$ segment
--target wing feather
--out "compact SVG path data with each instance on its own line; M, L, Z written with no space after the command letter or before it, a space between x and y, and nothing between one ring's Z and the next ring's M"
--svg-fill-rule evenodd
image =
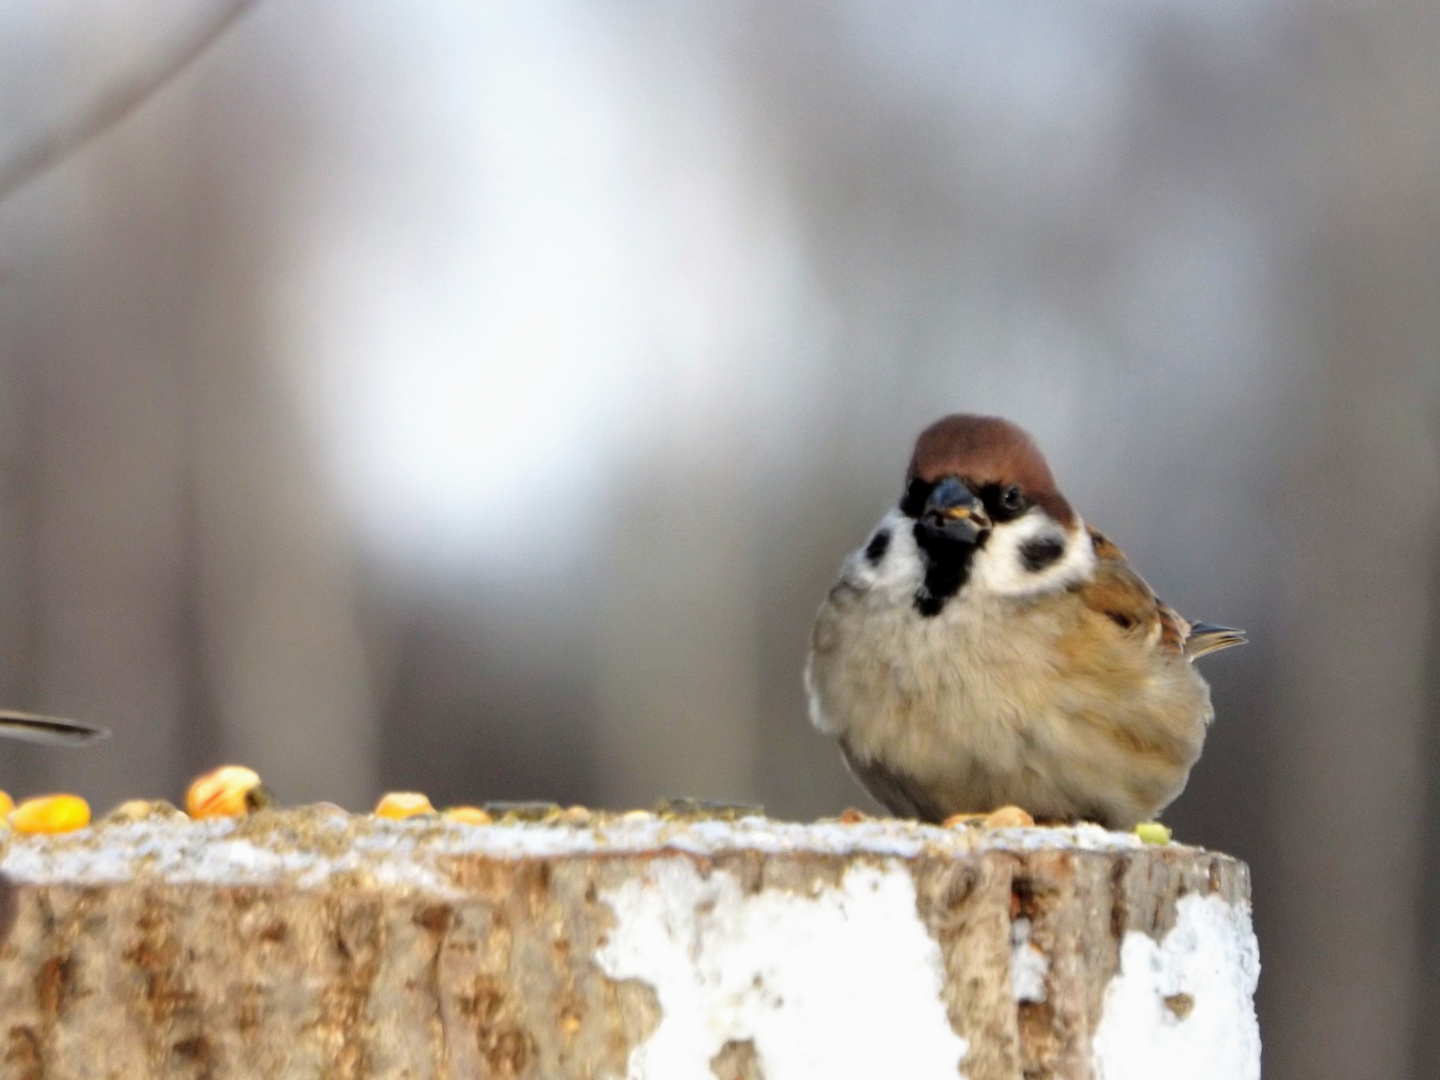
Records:
M1094 529L1089 529L1097 558L1096 573L1080 588L1080 598L1087 608L1108 618L1125 634L1149 642L1164 651L1181 654L1188 625L1172 609L1160 602L1148 585L1132 568L1121 550L1105 536Z
M1156 596L1149 586L1132 568L1121 549L1101 533L1091 527L1090 532L1097 559L1097 568L1093 579L1081 588L1081 597L1087 607L1107 617L1124 631L1154 642L1159 650L1191 660L1218 650L1246 642L1243 631L1202 623L1190 623L1171 607Z

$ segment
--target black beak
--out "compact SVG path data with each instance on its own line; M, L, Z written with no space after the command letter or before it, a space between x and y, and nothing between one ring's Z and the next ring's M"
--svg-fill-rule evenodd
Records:
M991 523L981 502L967 486L954 477L944 479L933 488L925 504L922 520L927 529L956 542L974 545L989 528Z

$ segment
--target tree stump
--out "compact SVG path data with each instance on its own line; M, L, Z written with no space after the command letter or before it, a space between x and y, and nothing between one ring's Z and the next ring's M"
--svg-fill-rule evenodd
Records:
M106 823L68 836L12 838L0 864L0 1078L640 1078L667 1080L842 1078L1258 1078L1260 1041L1251 1002L1258 971L1246 866L1226 856L1177 845L1154 847L1099 829L945 829L886 820L808 824L576 814L561 820L477 826L426 818L395 822L312 807L202 823L175 816Z

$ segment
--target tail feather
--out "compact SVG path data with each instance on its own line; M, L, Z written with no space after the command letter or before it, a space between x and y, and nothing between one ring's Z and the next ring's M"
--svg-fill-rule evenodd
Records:
M1242 630L1207 623L1192 623L1190 627L1184 643L1185 655L1192 660L1216 651L1246 643L1248 639Z
M109 730L71 720L4 710L0 710L0 736L38 743L78 745L105 738L110 734Z

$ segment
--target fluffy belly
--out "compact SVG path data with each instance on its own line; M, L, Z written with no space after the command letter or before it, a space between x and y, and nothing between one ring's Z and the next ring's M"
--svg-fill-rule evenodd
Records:
M934 619L920 619L910 610L864 610L835 606L818 621L808 676L816 725L839 738L852 771L894 813L936 821L956 812L984 812L1006 804L1020 805L1040 819L1087 819L1122 828L1151 817L1179 793L1200 746L1209 709L1204 684L1183 661L1173 670L1139 672L1117 691L1112 664L1104 682L1066 656L1064 615L1014 618L1005 611L954 606Z

